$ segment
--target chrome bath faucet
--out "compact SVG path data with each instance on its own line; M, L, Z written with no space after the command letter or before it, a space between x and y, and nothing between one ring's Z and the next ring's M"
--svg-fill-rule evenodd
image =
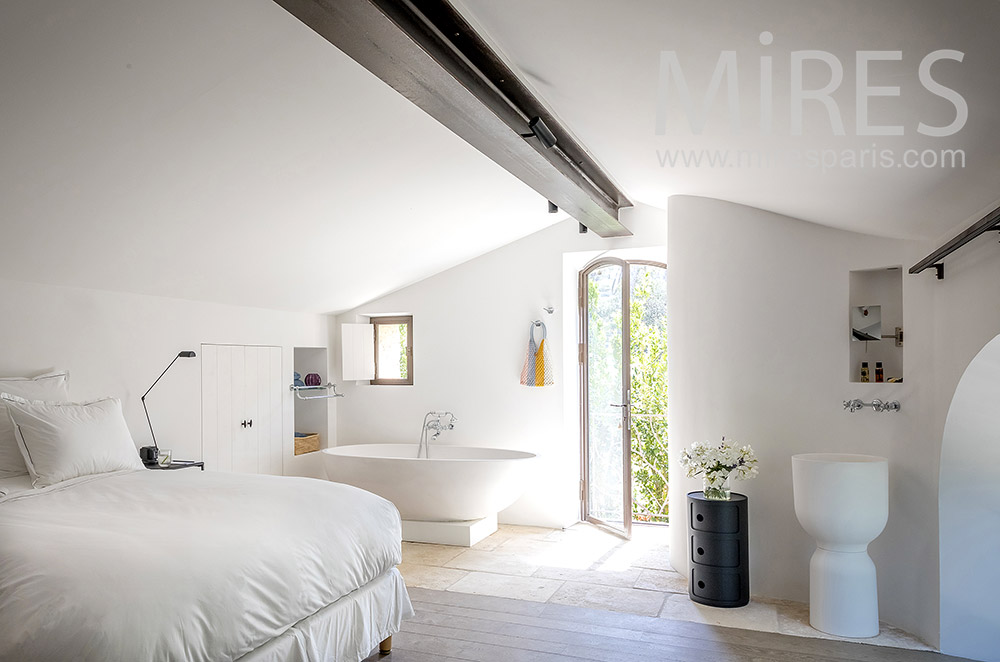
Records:
M428 458L428 449L430 441L436 441L439 436L445 431L454 429L454 425L458 420L452 412L441 412L431 411L426 414L423 423L418 449L417 457ZM431 432L430 439L428 439L428 432ZM448 418L447 422L443 419Z

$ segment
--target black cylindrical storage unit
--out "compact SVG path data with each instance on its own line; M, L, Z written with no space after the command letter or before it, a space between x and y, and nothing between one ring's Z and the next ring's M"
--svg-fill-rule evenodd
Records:
M703 492L692 492L687 495L688 510L689 592L690 599L701 604L717 607L740 607L749 604L750 597L748 538L748 501L745 495L732 493L729 501L706 499Z

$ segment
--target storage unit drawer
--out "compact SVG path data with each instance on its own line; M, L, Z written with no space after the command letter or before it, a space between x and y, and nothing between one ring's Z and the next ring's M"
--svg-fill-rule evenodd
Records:
M692 563L691 572L691 597L699 602L704 601L715 603L736 603L741 601L741 588L743 581L743 571L739 569L732 570L709 568Z
M738 507L734 503L718 501L717 502L689 501L689 520L691 528L695 530L718 533L740 533L740 515Z
M696 564L729 568L735 568L740 566L743 555L743 541L737 536L692 532L689 537L690 551L690 560Z

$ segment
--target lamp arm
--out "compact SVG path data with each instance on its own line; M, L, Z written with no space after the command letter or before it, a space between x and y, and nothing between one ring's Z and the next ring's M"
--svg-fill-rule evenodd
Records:
M166 368L141 397L141 401L150 431L153 442L153 446L158 449L158 445L155 439L155 434L152 427L145 402L145 398L180 356L180 355L174 357L174 358Z
M165 374L179 357L179 355L174 357L174 358L161 374L146 391L141 398L144 402L144 399L148 394L155 386Z
M158 446L155 437L144 399L144 395L141 400L147 421L148 426L150 431L153 443L153 447L158 450Z

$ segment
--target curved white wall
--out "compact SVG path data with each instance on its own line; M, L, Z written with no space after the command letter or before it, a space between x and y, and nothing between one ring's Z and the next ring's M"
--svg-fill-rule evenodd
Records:
M989 607L996 604L1000 580L1000 482L995 479L1000 462L1000 336L996 336L972 361L959 383L947 417L942 447L939 498L941 589L941 649L950 654L1000 662L1000 612Z
M936 638L938 617L936 509L939 447L928 408L920 405L921 390L928 383L926 309L913 300L932 283L914 277L904 280L905 380L902 384L854 384L849 382L849 271L912 263L921 257L923 248L911 243L836 230L756 209L711 199L675 195L668 210L668 294L672 529L671 564L686 574L685 492L701 489L700 479L688 479L676 463L677 451L695 441L719 439L722 435L753 445L760 459L760 477L733 487L749 497L751 584L752 595L806 601L813 541L797 523L792 502L791 455L801 452L847 452L889 457L890 511L887 528L869 548L878 570L880 618L933 642ZM855 397L902 401L901 413L844 412L841 401Z

